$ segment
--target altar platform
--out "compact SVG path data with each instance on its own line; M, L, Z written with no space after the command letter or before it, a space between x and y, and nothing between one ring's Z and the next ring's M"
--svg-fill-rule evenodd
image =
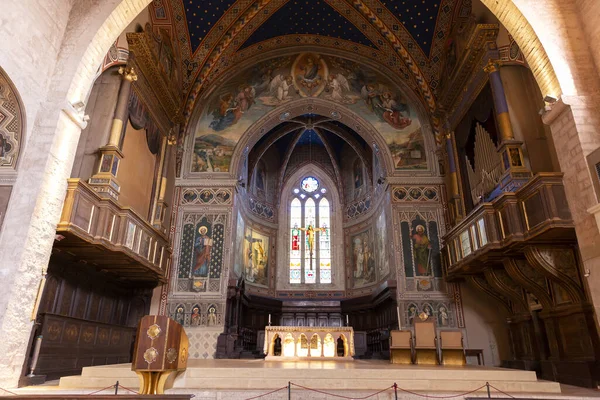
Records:
M559 383L537 380L534 372L528 371L472 366L463 367L403 365L392 364L383 360L323 361L317 360L299 361L231 360L189 360L187 370L176 377L167 393L216 393L240 391L239 397L233 396L213 398L247 399L249 393L258 394L287 386L289 382L312 389L349 393L354 394L379 391L396 383L400 388L421 393L465 393L489 383L500 390L517 397L536 398L560 398L561 391ZM130 369L130 364L115 365L84 368L81 376L63 377L53 390L68 391L104 388L118 381L123 386L137 390L139 383L137 376ZM485 389L481 389L476 395L486 395ZM268 399L287 398L272 395Z

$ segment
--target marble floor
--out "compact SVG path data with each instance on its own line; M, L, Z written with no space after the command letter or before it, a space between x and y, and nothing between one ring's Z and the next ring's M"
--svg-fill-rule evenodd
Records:
M247 399L278 389L282 389L260 399L267 400L287 399L287 384L292 381L292 399L323 400L344 396L351 398L364 398L380 390L385 390L371 399L395 399L392 386L395 382L400 389L397 394L399 399L417 399L429 396L452 396L478 389L468 397L487 398L486 388L480 388L488 381L495 389L491 390L492 398L506 397L501 391L516 397L532 399L600 399L600 392L536 379L535 372L488 367L470 366L466 367L399 365L380 360L335 361L331 360L299 361L230 360L189 360L187 371L182 372L169 384L167 393L189 393L195 395L195 400ZM123 387L137 390L139 382L129 363L115 365L84 368L80 376L64 377L59 381L43 386L18 389L17 394L38 393L68 393L79 394L88 393L113 385L118 380ZM330 393L328 395L304 388Z

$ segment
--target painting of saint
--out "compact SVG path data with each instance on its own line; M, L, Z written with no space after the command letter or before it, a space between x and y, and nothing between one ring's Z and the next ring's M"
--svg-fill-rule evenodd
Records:
M382 277L386 276L389 272L389 261L387 253L387 228L385 211L384 209L379 216L376 221L376 228L377 234L375 238L375 256L377 261L376 264L379 270L379 276Z
M213 326L217 324L216 307L213 305L211 305L208 310L207 321L207 326Z
M185 315L183 306L179 305L178 305L175 313L174 320L180 324L180 325L184 325L185 319Z
M371 237L371 231L369 230L358 234L351 239L351 243L353 244L352 251L354 285L354 287L364 286L365 285L374 282L376 279L376 258L373 252L373 245Z
M387 91L382 94L380 107L384 110L382 116L383 118L389 125L398 130L404 129L412 123L412 120L404 115L408 110L407 104L397 102L391 92Z
M306 97L317 97L322 93L326 85L328 74L328 70L327 65L322 57L319 54L306 53L298 55L292 67L292 73L295 85L299 91L301 96Z
M236 248L234 265L234 272L237 277L240 277L242 274L242 268L244 261L243 251L244 247L244 232L245 222L241 215L241 214L238 210L237 220L236 233L235 240L236 240L235 244Z
M447 309L444 305L440 305L438 311L438 326L445 327L449 326L449 317Z
M205 225L201 225L198 230L198 234L195 239L194 244L194 257L193 276L198 277L206 277L208 276L210 261L211 251L213 244L213 240L208 231L208 227Z
M416 305L414 304L410 304L408 308L407 317L409 325L412 326L416 317L418 313L418 310Z
M348 79L344 75L340 73L333 73L328 76L326 87L326 92L329 92L324 97L329 100L342 104L354 104L360 97L352 94L352 90L349 83Z
M363 174L362 161L358 158L354 163L353 167L354 183L354 188L357 189L363 186Z
M199 326L200 324L200 319L199 308L198 306L194 306L192 310L192 313L190 319L190 325L193 326Z
M261 159L256 168L256 178L255 182L256 188L260 191L264 192L265 188L265 166Z
M419 276L431 276L431 253L432 247L424 226L420 224L418 224L412 236L413 246L413 251L415 263L416 275Z
M260 285L268 285L268 263L269 259L268 254L269 246L269 238L249 228L246 229L246 234L244 240L244 255L245 259L244 270L244 274L246 281L252 283Z
M259 100L265 105L272 106L276 106L292 100L294 91L292 75L279 74L270 81L268 88L267 95L259 97Z

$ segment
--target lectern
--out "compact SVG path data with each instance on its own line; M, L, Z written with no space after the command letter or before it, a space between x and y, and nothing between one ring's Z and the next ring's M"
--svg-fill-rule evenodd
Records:
M181 371L186 369L188 356L188 338L182 326L175 321L165 316L154 316L144 316L140 321L137 334L132 365L132 370L136 372L140 380L140 394L163 394L167 380L171 374Z

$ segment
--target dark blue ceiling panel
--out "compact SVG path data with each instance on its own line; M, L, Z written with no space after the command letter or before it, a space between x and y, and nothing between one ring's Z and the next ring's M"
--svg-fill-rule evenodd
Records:
M237 0L183 0L192 53L196 51L202 41L205 37L218 21L227 11L232 12L229 9Z
M330 6L321 0L291 0L278 10L250 36L240 48L245 48L257 43L279 36L295 34L309 34L340 38L371 47L376 47L364 34L349 21Z
M382 4L390 10L403 25L427 56L429 55L436 28L437 18L441 0L381 0ZM398 31L399 27L395 26L391 28Z

